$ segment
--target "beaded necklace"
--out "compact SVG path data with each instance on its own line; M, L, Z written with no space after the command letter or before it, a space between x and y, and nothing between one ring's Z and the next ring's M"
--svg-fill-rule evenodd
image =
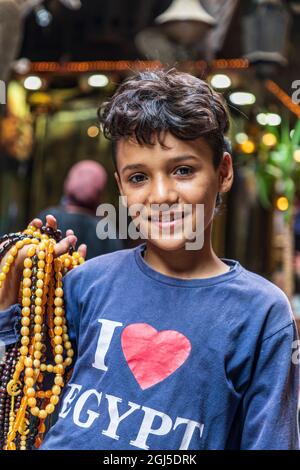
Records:
M5 355L0 365L0 448L6 450L25 450L40 446L50 421L49 417L53 414L66 380L66 372L71 365L74 352L69 338L64 308L62 280L64 274L85 261L80 255L71 248L69 252L59 257L54 258L54 246L61 238L61 232L47 227L37 228L29 225L25 231L0 237L0 243L5 242L0 249L0 262L8 252L5 263L0 273L0 288L1 288L20 249L29 244L24 264L19 294L19 301L22 306L22 316L20 324L20 340L17 344L7 347ZM54 375L51 388L44 389L45 378L49 381Z

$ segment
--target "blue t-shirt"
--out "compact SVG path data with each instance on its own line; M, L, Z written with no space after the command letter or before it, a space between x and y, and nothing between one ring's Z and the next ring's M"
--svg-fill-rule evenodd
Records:
M167 276L151 268L143 258L145 243L135 248L123 250L97 257L68 273L64 280L65 303L71 336L76 345L77 357L72 376L64 390L58 419L46 436L41 449L147 449L298 449L297 403L299 386L297 336L290 305L284 293L272 283L242 267L236 260L221 259L231 268L225 273L214 277L199 279L183 279ZM14 325L20 315L20 306L14 306L0 315L0 338L8 343L16 340Z

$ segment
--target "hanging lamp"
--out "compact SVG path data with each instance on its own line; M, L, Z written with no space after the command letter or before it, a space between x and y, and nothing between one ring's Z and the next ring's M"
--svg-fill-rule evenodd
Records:
M172 4L168 8L168 9L156 18L155 22L168 37L168 38L177 43L187 46L193 45L204 37L207 31L216 24L216 20L210 15L206 11L198 0L173 0Z

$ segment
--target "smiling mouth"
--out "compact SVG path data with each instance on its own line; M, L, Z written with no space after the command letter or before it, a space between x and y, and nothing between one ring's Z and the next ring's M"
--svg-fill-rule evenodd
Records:
M160 224L168 224L175 223L175 222L183 220L186 214L185 214L182 212L178 213L173 213L167 214L153 215L148 217L148 221Z

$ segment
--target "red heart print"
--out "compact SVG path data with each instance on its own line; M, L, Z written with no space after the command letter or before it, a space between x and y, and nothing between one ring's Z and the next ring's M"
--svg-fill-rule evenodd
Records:
M124 355L131 371L142 389L144 390L164 380L173 373L185 362L189 355L191 350L191 343L184 335L179 332L172 330L166 330L158 332L155 328L145 323L137 323L127 326L123 331L121 337L121 342Z

